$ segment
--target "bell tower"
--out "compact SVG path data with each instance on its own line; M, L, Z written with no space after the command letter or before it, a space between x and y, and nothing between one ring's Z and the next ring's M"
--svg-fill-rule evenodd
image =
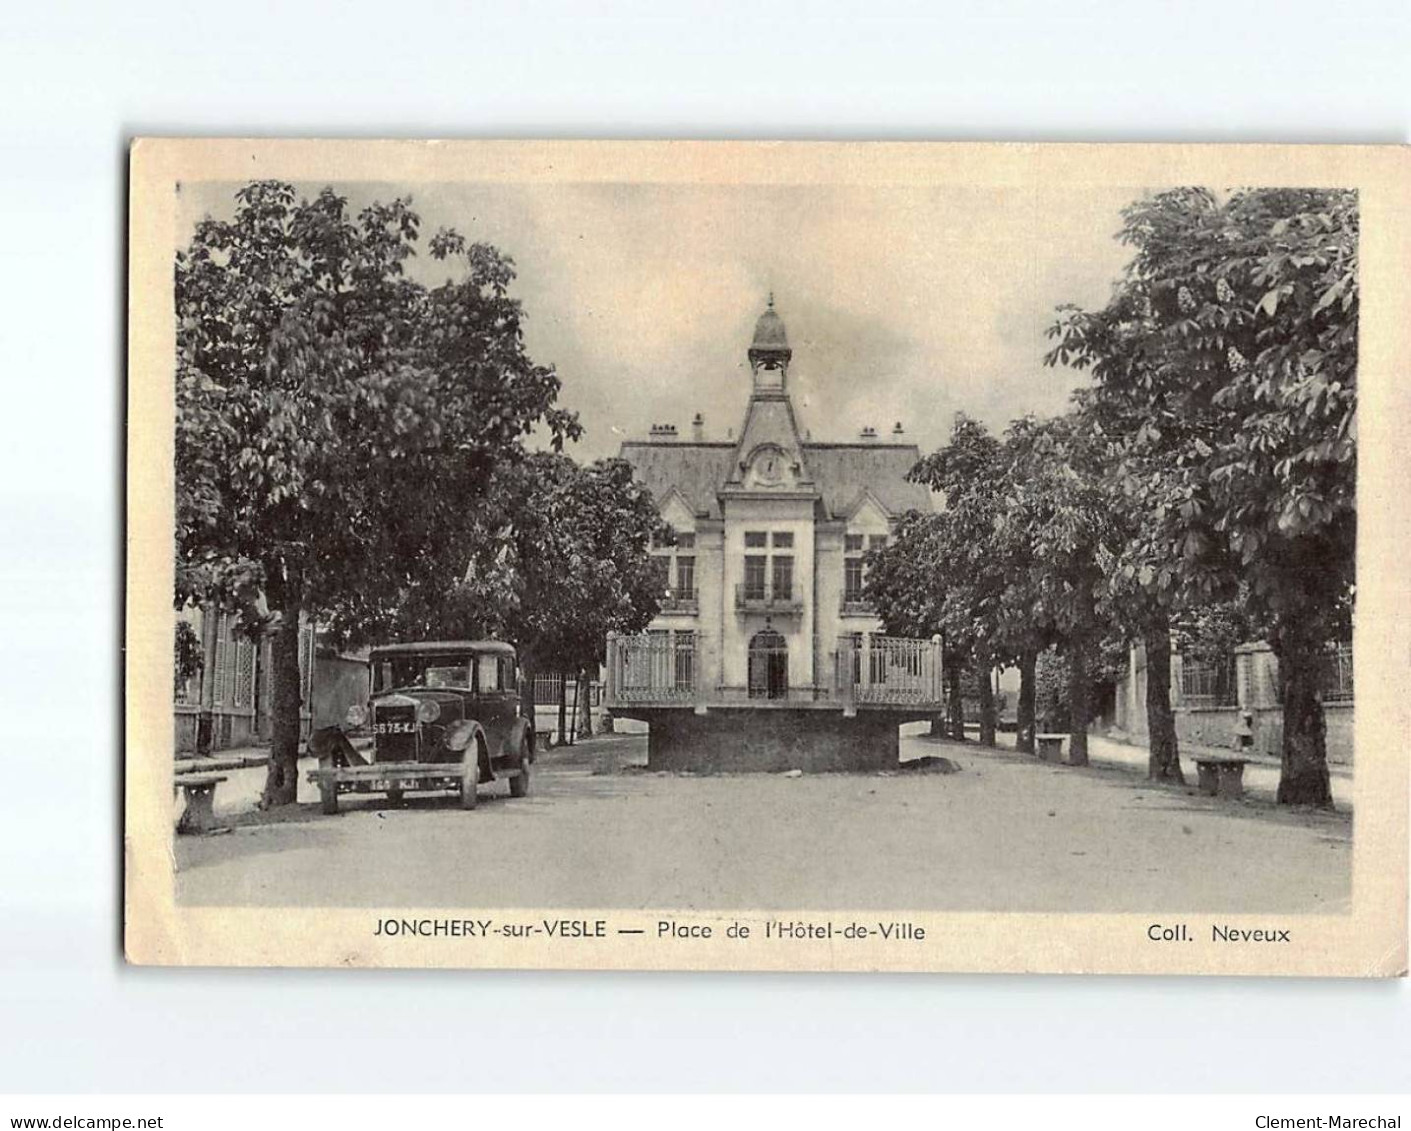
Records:
M752 397L786 396L788 366L792 356L783 320L774 308L774 295L770 292L766 309L758 318L748 356L753 378Z
M792 355L783 320L775 309L772 291L765 310L758 318L748 353L753 385L731 470L723 486L725 490L748 490L752 492L815 494L814 484L804 458L802 436L787 388L788 370Z

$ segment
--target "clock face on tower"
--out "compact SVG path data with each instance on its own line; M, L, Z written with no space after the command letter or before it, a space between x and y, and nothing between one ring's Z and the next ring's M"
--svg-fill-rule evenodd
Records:
M758 450L754 455L751 462L751 477L757 483L764 486L778 486L784 483L789 474L789 467L786 455L782 450L771 445L766 445Z

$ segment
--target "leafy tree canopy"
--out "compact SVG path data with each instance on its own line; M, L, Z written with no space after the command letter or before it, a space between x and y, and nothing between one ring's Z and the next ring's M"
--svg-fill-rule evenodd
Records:
M250 606L261 591L279 608L291 602L316 610L355 637L368 606L453 568L448 560L461 556L476 500L499 463L520 454L523 439L538 426L546 429L556 447L579 432L575 417L553 405L560 383L552 369L532 364L523 348L520 304L510 296L513 263L494 249L443 230L428 243L432 256L457 266L459 276L430 289L406 277L405 266L418 244L420 222L408 199L373 204L352 217L345 198L328 189L302 200L288 184L261 180L239 190L232 220L204 219L176 261L177 352L176 411L178 602L216 597Z
M1245 580L1250 611L1264 631L1276 636L1298 620L1328 635L1345 629L1353 574L1355 530L1358 215L1355 192L1325 190L1243 190L1223 199L1205 189L1178 189L1137 202L1125 210L1122 237L1136 252L1109 305L1096 313L1067 308L1052 332L1057 342L1046 360L1093 371L1099 410L1122 422L1124 487L1150 518L1142 530L1143 546L1123 564L1151 588L1179 592L1192 603L1228 601Z
M608 632L633 633L643 630L658 611L663 592L651 545L669 540L672 532L662 521L648 490L633 477L630 465L619 459L601 460L584 468L563 454L538 452L502 467L493 480L476 517L475 553L465 576L447 592L436 585L411 593L384 617L388 632L415 637L435 632L469 636L496 636L516 643L526 665L543 670L578 671L602 662Z

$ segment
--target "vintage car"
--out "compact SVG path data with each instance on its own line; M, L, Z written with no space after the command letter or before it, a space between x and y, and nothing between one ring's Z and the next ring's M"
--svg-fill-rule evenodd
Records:
M358 752L338 727L313 735L310 745L320 764L308 777L319 786L323 812L337 813L341 793L384 793L396 803L406 792L448 790L459 793L461 808L475 808L479 785L505 778L513 798L527 795L535 751L533 721L521 715L516 653L512 645L497 641L454 641L392 644L370 651L370 703L349 708L346 723L349 729L370 731L373 741L371 762Z

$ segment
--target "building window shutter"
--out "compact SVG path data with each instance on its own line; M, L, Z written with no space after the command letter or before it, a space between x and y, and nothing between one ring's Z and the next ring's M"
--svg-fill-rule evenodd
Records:
M228 615L220 614L217 619L215 639L215 650L213 680L213 704L217 706L225 705L227 699L226 692L228 657Z

